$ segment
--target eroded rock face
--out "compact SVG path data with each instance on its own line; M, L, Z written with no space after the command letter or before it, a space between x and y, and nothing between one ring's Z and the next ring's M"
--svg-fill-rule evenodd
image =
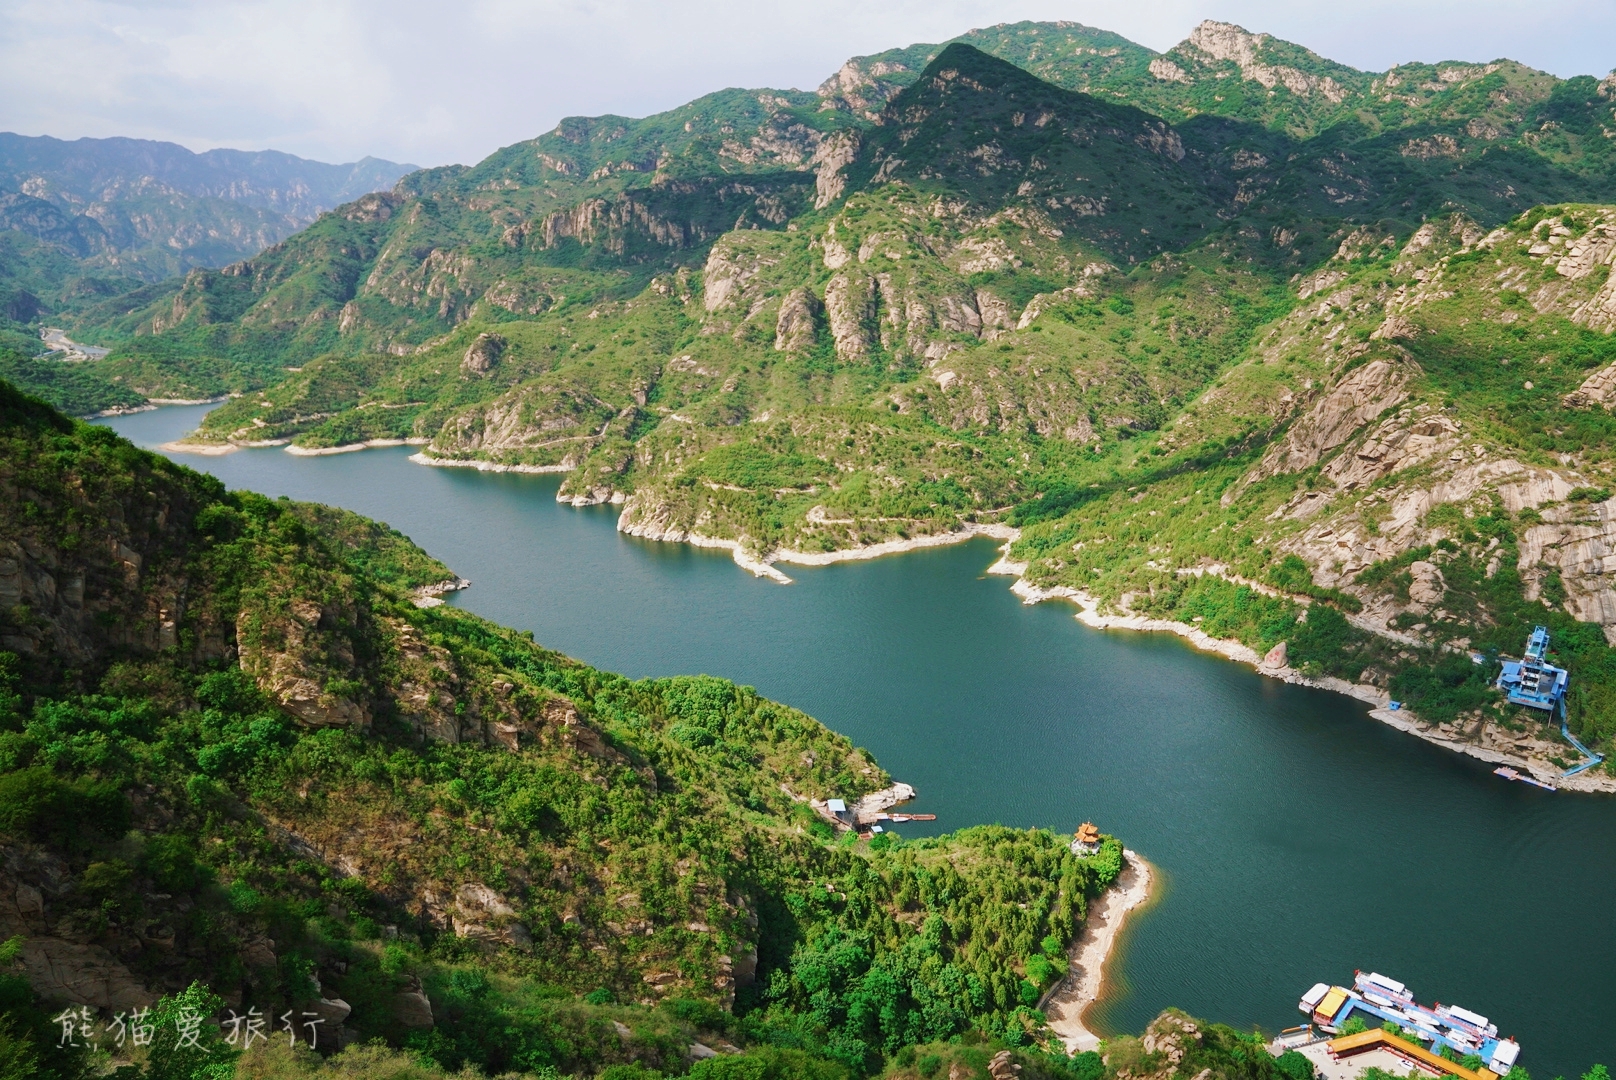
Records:
M1234 24L1205 20L1193 30L1187 42L1177 48L1201 56L1204 60L1231 62L1238 65L1242 78L1256 82L1271 90L1281 85L1293 93L1303 96L1318 94L1333 102L1342 102L1350 91L1328 76L1318 77L1287 65L1265 64L1262 60L1269 37L1265 34L1253 34ZM1170 77L1156 72L1153 67L1152 72L1159 78Z
M1411 601L1425 610L1430 610L1440 603L1446 592L1445 580L1439 568L1430 562L1421 560L1411 564L1409 570L1412 580L1409 591Z
M837 356L844 361L857 361L867 357L872 341L870 326L875 316L875 282L869 275L853 272L838 272L826 287L825 306Z
M469 374L486 375L498 364L508 346L506 339L500 335L488 333L481 333L463 356L461 370Z
M831 135L822 140L811 161L816 173L816 188L815 209L823 209L842 196L846 187L846 179L843 170L856 159L860 143L859 134L855 131L843 131Z
M318 604L303 598L293 599L282 609L272 596L248 597L237 623L238 653L242 670L254 678L260 689L278 705L304 725L368 728L371 717L368 705L327 687L339 679L344 686L359 676L351 634L361 615L352 604Z
M1352 371L1293 423L1283 439L1275 443L1262 460L1242 482L1242 487L1271 476L1299 471L1312 467L1331 451L1350 440L1360 428L1405 399L1411 365L1382 359L1372 361ZM1225 501L1231 501L1239 489L1232 488Z
M743 233L729 235L712 247L703 272L703 305L708 314L739 306L744 307L752 292L751 287L762 271L779 260L771 254L758 251L751 242L753 238Z
M165 961L174 955L175 931L168 920L174 913L161 903L148 904L140 927L114 925L111 935L96 934L74 917L72 898L78 885L67 862L55 853L26 846L0 847L0 941L21 936L20 971L35 992L49 1000L114 1012L149 1006L160 996L125 961L135 957L162 976Z
M804 352L812 348L817 334L819 318L823 311L823 306L816 295L806 287L800 287L791 291L782 301L777 320L774 349L784 352Z
M1616 590L1611 587L1616 570L1616 499L1597 504L1571 503L1543 509L1544 524L1528 527L1520 537L1519 568L1527 582L1527 597L1536 598L1540 592L1542 575L1539 566L1556 568L1566 589L1566 609L1579 620L1601 624L1608 641L1616 645Z
M501 895L482 883L469 883L461 886L456 892L452 918L453 929L457 935L476 940L487 940L522 946L531 945L531 936L526 926L515 919L516 911Z
M1587 408L1598 406L1609 409L1616 400L1616 363L1596 371L1585 380L1578 389L1566 395L1562 401L1565 406L1571 408Z
M64 940L53 937L34 937L24 940L20 956L24 974L35 993L49 1000L62 1001L112 1012L126 1011L151 1005L157 997L124 965L107 950L97 945Z
M1348 491L1366 487L1381 478L1401 469L1426 461L1439 454L1449 453L1458 445L1459 427L1454 421L1440 414L1420 414L1417 409L1413 415L1401 413L1383 422L1354 449L1341 453L1324 468L1324 476L1339 488Z

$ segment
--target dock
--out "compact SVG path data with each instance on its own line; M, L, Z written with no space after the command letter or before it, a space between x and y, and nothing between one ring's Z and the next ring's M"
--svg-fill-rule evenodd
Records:
M1524 774L1511 767L1503 766L1494 770L1494 774L1508 780L1522 782L1552 792L1559 791L1555 785L1542 781L1528 774Z
M1329 1045L1336 1058L1374 1049L1387 1049L1429 1069L1434 1067L1458 1080L1495 1080L1511 1071L1522 1049L1513 1038L1500 1038L1498 1028L1487 1017L1458 1006L1421 1006L1406 985L1380 974L1356 972L1352 988L1319 983L1302 996L1299 1007L1319 1030L1335 1038ZM1483 1069L1464 1069L1441 1056L1444 1047L1461 1057L1472 1056L1480 1059ZM1355 1015L1370 1029L1361 1033L1343 1036L1341 1031ZM1425 1045L1420 1046L1379 1029L1387 1021ZM1393 1042L1381 1045L1372 1036L1383 1035Z

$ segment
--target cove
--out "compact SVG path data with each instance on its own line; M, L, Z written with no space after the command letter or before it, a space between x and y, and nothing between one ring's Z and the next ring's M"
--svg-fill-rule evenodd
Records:
M986 539L867 562L790 568L794 586L754 579L721 553L624 537L615 531L616 508L573 509L553 501L560 478L420 467L399 447L313 458L260 448L220 457L174 456L239 488L339 505L390 523L474 583L450 601L507 625L531 630L543 644L632 677L704 672L734 679L805 710L873 751L889 772L920 790L915 809L938 814L938 831L989 822L1070 830L1087 819L1120 836L1164 872L1159 900L1132 923L1112 966L1107 999L1090 1015L1099 1031L1138 1031L1165 1005L1242 1027L1273 1031L1301 1022L1294 1002L1314 981L1348 981L1354 969L1378 970L1410 984L1423 1001L1458 1003L1488 1015L1524 1045L1522 1063L1541 1080L1616 1061L1616 799L1536 790L1493 777L1488 767L1379 725L1352 699L1270 680L1169 636L1095 631L1078 624L1068 604L1021 605L1005 578L985 576L996 546ZM207 407L174 407L105 421L150 448L194 429Z

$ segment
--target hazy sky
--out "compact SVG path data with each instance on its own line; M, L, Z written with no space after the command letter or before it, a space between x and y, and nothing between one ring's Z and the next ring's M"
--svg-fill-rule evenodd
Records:
M976 26L1026 19L1065 19L1113 30L1159 51L1171 47L1204 17L1220 19L1298 42L1332 59L1375 71L1403 61L1516 59L1563 76L1607 73L1616 63L1616 0L999 0L814 0L792 3L653 0L0 0L0 130L64 137L123 135L171 140L192 147L274 148L334 162L372 155L425 165L476 161L497 147L537 135L568 114L650 114L727 85L813 88L850 56L919 41L939 41Z

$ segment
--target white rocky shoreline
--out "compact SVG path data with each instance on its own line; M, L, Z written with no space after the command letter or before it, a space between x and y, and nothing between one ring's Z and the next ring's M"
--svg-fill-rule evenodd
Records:
M1019 535L1017 530L1005 525L968 523L958 530L889 541L826 552L802 552L791 549L777 549L760 558L746 550L740 541L711 537L674 527L662 527L655 524L626 523L620 516L617 529L626 535L657 541L686 543L699 547L729 550L736 564L758 577L767 578L781 584L792 584L794 580L775 567L776 562L807 566L824 566L842 562L859 561L964 542L979 536L987 536L1011 542Z
M435 457L423 451L409 457L410 462L426 466L456 468L470 468L485 472L506 473L551 474L570 472L575 466L565 464L542 465L505 464L479 459L458 459ZM423 445L430 441L424 439L408 440L411 445Z
M1065 586L1042 588L1026 580L1027 565L1009 560L1009 548L1020 536L1019 530L1004 524L965 523L959 530L822 553L778 549L760 557L746 551L739 541L710 537L673 527L625 522L619 518L619 531L642 538L730 550L736 564L758 576L789 585L793 580L775 566L775 562L815 566L868 559L961 542L985 535L1005 541L1000 558L986 572L1016 578L1010 589L1027 604L1066 599L1080 607L1075 618L1094 629L1174 633L1198 648L1253 667L1263 676L1344 695L1370 704L1369 717L1437 746L1496 765L1508 765L1564 790L1593 793L1616 793L1616 777L1592 769L1568 778L1549 762L1478 745L1452 736L1405 709L1390 709L1391 698L1380 687L1327 676L1309 676L1290 666L1283 643L1265 656L1237 640L1214 638L1192 624L1134 614L1101 614L1099 598Z
M1381 688L1365 683L1355 683L1329 676L1309 676L1288 665L1283 643L1265 656L1236 640L1214 638L1192 624L1132 614L1100 614L1098 598L1065 586L1044 589L1025 580L1026 565L1009 561L1007 542L1001 558L987 572L1017 577L1011 588L1028 605L1058 598L1079 604L1078 620L1096 629L1122 629L1146 632L1169 632L1185 638L1198 649L1253 666L1263 676L1345 695L1373 705L1369 717L1430 743L1496 765L1508 765L1562 789L1583 792L1616 793L1616 778L1590 770L1568 778L1546 762L1481 746L1448 736L1407 709L1391 709L1391 699Z

